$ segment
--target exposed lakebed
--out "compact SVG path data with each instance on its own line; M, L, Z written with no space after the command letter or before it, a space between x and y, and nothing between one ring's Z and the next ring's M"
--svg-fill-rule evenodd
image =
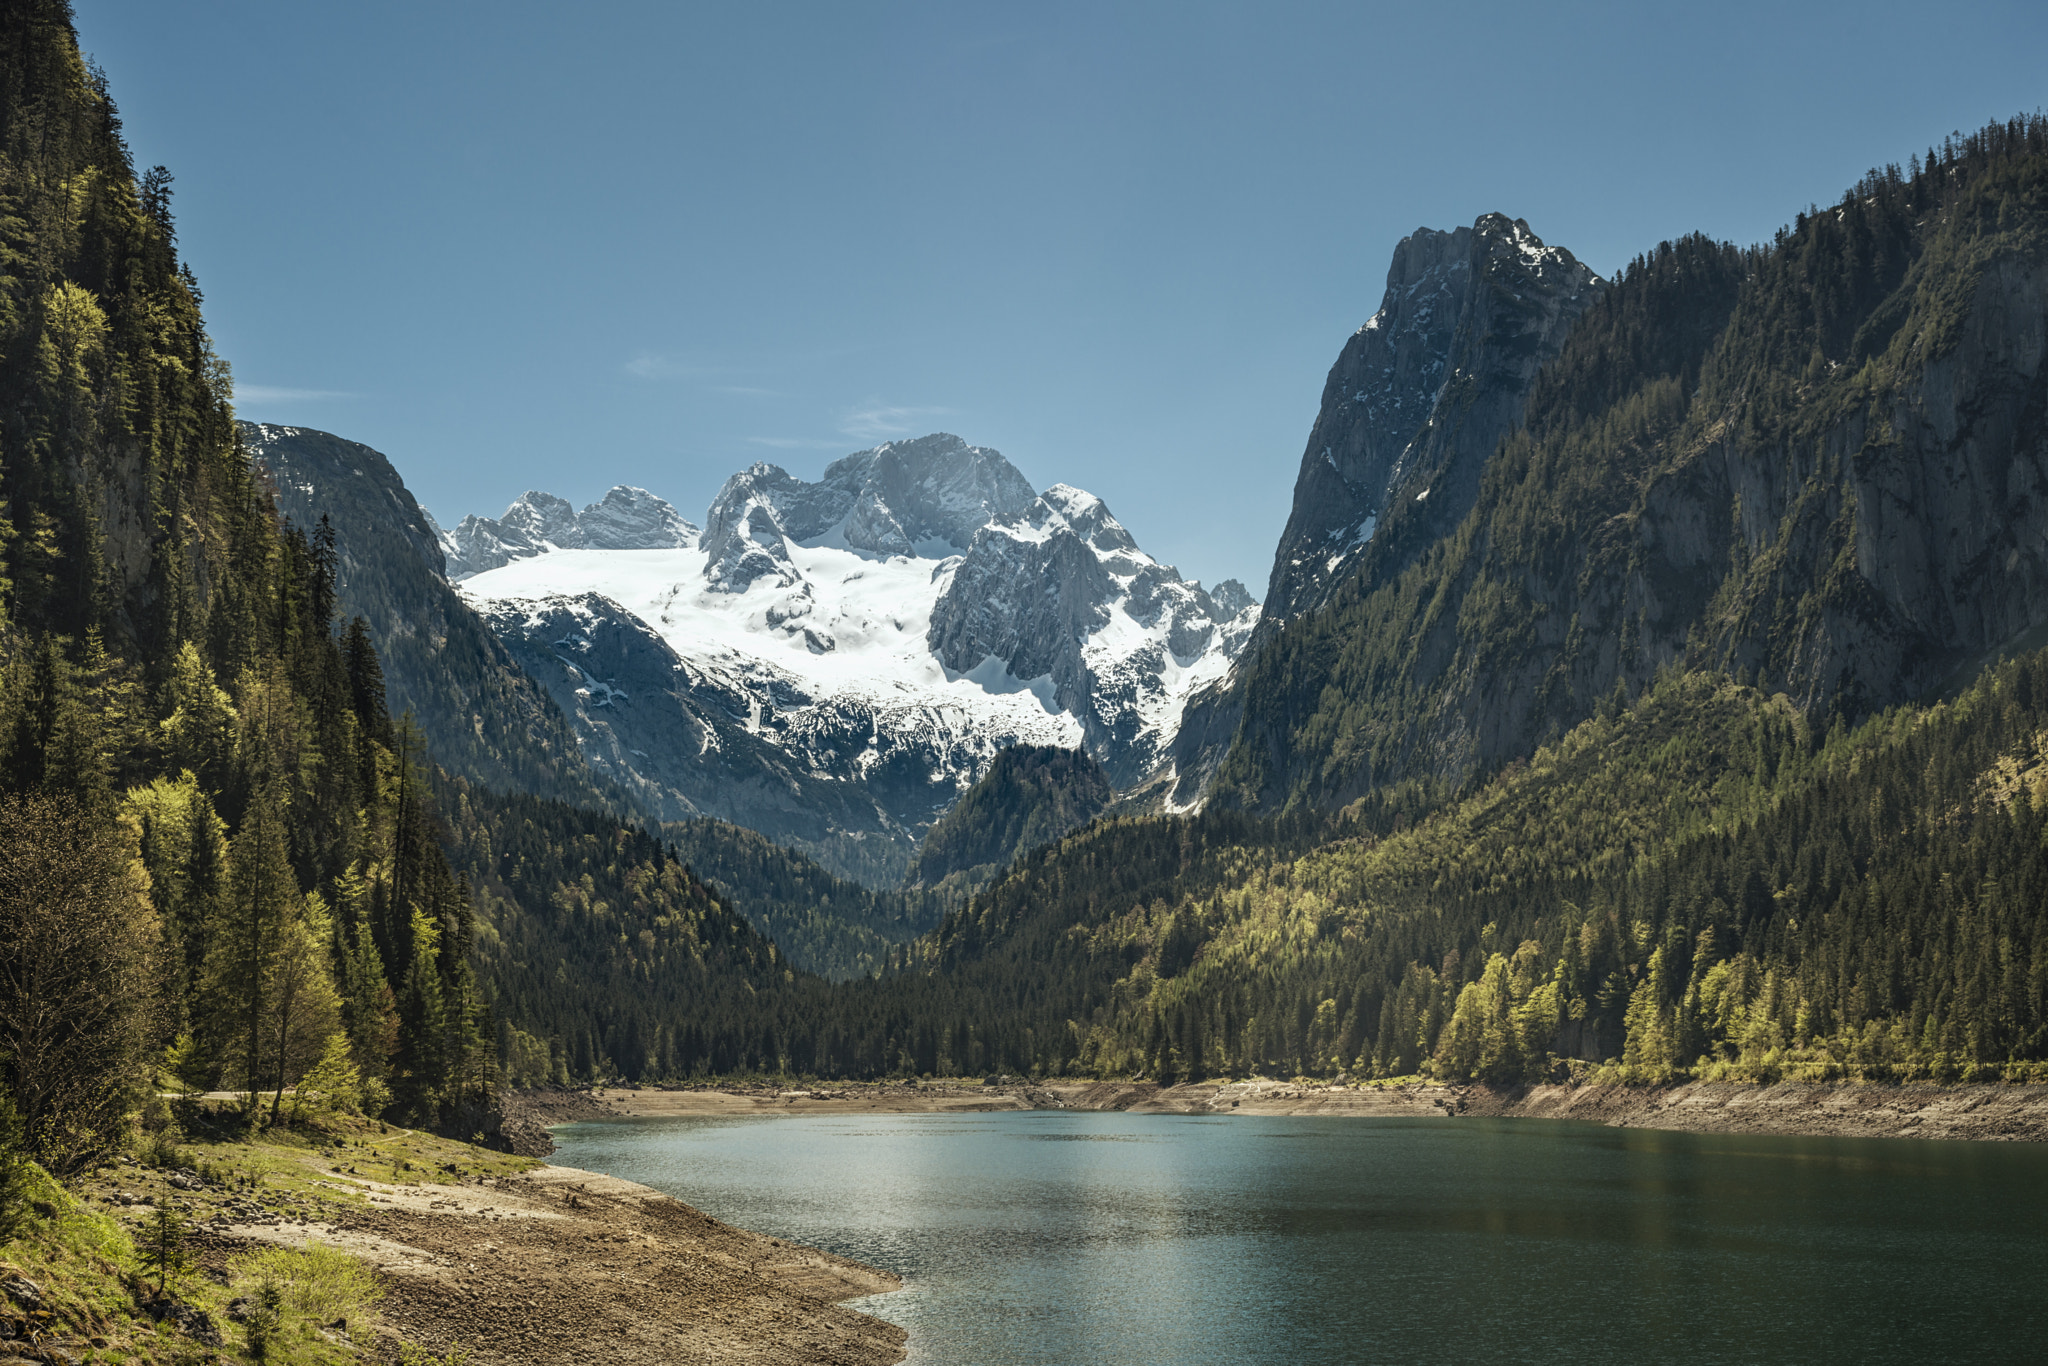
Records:
M1018 1112L982 1114L603 1121L559 1128L556 1161L650 1184L733 1224L824 1248L902 1274L908 1288L853 1305L906 1327L913 1364L1495 1361L1895 1362L2034 1360L2048 1323L2048 1147L1666 1132L1536 1120L1374 1120Z

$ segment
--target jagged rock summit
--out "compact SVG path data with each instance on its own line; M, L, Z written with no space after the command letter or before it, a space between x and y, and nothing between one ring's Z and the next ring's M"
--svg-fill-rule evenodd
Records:
M1050 678L1058 707L1080 720L1087 746L1120 785L1144 777L1173 735L1182 699L1194 688L1219 678L1250 632L1257 615L1243 586L1229 580L1228 605L1143 552L1098 497L1063 484L1055 485L1018 514L996 518L982 527L933 608L928 638L932 651L948 669L963 673L998 663L1011 678Z
M676 512L669 503L644 489L623 485L612 488L601 501L586 506L579 515L564 498L531 490L510 505L498 520L467 515L452 533L435 526L450 581L457 581L513 561L559 549L667 549L694 544L699 530Z
M978 529L994 517L1014 513L1029 505L1036 495L1027 479L997 451L970 445L955 435L939 433L914 440L890 443L834 461L818 482L803 482L776 465L760 462L730 477L714 500L706 521L707 577L727 591L744 592L763 574L774 574L785 584L792 582L785 542L835 544L868 554L935 557L966 551Z
M1606 285L1566 249L1545 244L1522 220L1491 212L1452 232L1421 228L1395 246L1380 307L1345 344L1329 375L1297 476L1291 514L1277 546L1261 620L1247 656L1282 623L1323 606L1340 584L1361 571L1383 582L1458 523L1476 501L1481 471L1499 442L1520 420L1539 370L1557 355L1573 325ZM1173 731L1170 807L1187 810L1204 802L1209 781L1236 734L1244 700L1234 686L1213 686L1193 695Z
M591 509L570 521L565 501L530 493L493 524L468 518L467 564L502 552L494 568L464 578L463 592L578 725L588 760L657 811L723 816L792 842L848 876L892 881L907 867L921 833L1011 744L1083 746L1121 782L1144 776L1168 743L1187 692L1221 676L1257 621L1257 603L1234 581L1211 593L1148 556L1097 497L1061 484L1040 493L1001 453L941 432L845 456L814 481L759 463L728 478L711 505L701 538L677 537L667 553L619 555L590 534ZM819 801L820 783L861 799ZM546 549L511 554L512 539Z
M1537 371L1555 356L1571 326L1604 285L1600 278L1563 248L1545 245L1523 221L1492 212L1452 232L1421 228L1396 245L1380 309L1350 338L1329 374L1296 482L1292 513L1278 545L1265 605L1266 615L1278 622L1318 606L1396 509L1448 527L1462 518L1476 496L1479 472L1498 441L1518 420Z

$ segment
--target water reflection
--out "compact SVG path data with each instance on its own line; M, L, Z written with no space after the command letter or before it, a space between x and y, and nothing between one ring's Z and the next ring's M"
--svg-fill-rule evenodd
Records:
M910 1287L859 1306L909 1328L913 1362L1048 1366L1092 1362L1520 1361L2030 1361L2048 1323L2039 1292L2048 1271L2048 1155L2038 1147L1674 1134L1533 1121L1205 1118L1057 1113L619 1121L560 1130L561 1161L646 1181L735 1224L815 1244L900 1272Z

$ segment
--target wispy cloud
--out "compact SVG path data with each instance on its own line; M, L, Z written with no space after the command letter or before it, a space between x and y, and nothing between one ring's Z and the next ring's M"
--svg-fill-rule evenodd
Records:
M236 383L233 390L234 396L238 401L257 403L351 399L359 396L353 392L241 383Z
M781 450L804 450L843 449L846 444L842 441L805 438L753 436L746 438L747 443Z
M732 374L731 367L708 365L689 357L671 353L642 352L635 355L625 363L624 368L628 374L640 379L706 379Z
M633 355L623 366L626 373L636 379L659 381L679 381L709 384L715 392L746 396L772 396L775 391L742 382L762 374L764 367L708 361L687 353L644 351Z
M937 406L899 406L870 401L845 412L840 418L840 431L849 437L864 441L878 441L911 434L927 426L929 419L953 415L954 409Z

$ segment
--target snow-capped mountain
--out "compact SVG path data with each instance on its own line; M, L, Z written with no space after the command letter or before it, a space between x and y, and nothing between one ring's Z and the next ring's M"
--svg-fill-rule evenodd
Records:
M1197 687L1221 678L1258 618L1244 587L1228 580L1214 596L1144 553L1098 497L1063 484L1049 489L1020 512L982 525L934 606L927 640L935 657L951 671L1002 669L1006 676L1048 679L1058 708L1078 721L1090 752L1121 786L1133 784L1152 768L1176 728L1183 700Z
M642 549L686 546L695 543L699 531L664 500L638 487L616 486L599 502L586 506L579 515L565 499L531 490L513 503L498 520L467 515L452 533L434 525L451 581L557 549Z
M575 516L561 499L530 493L494 522L467 517L452 539L449 577L576 722L587 757L664 813L720 815L802 844L831 865L872 879L900 874L922 833L1008 744L1084 745L1123 782L1140 777L1165 749L1188 691L1223 674L1257 618L1257 604L1233 581L1210 593L1144 554L1098 498L1061 484L1039 495L1000 453L942 434L848 455L813 483L763 463L732 476L712 503L701 538L674 531L679 518L643 517L640 547L592 543L592 508ZM613 490L650 505L661 501L639 490ZM467 566L503 555L481 573Z

